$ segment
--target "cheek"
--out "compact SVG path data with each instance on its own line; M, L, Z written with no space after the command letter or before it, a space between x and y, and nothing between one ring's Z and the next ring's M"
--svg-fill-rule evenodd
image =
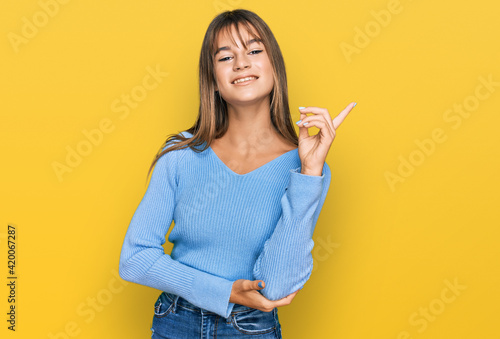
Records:
M219 69L216 67L214 67L214 76L217 81L220 81L220 69Z
M268 75L268 80L272 88L275 84L273 70L272 66L268 66L270 67L266 70L266 72Z
M223 67L219 67L215 69L215 77L220 85L222 86L226 86L227 85L226 82L227 82L229 78L228 79L227 69L226 71Z
M268 61L264 63L263 62L262 67L263 71L268 75L268 78L270 82L274 85L274 81L273 68L269 61Z
M213 71L214 69L214 74L216 78L220 78L223 73L223 66L222 68L220 64L214 64Z

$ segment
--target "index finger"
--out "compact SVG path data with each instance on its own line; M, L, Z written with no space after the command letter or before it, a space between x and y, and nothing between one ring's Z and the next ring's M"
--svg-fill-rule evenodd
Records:
M336 116L333 120L334 129L336 130L344 120L345 118L348 114L353 108L357 103L354 103L356 102L350 104L342 111Z

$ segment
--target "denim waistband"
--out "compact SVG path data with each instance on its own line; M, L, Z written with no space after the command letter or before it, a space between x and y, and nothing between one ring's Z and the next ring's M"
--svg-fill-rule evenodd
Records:
M216 313L200 308L187 301L187 300L177 295L163 291L163 293L170 301L175 303L175 305L195 312L199 312L205 314L212 314L216 315ZM238 304L234 304L231 314L233 314L246 311L253 310L253 308Z

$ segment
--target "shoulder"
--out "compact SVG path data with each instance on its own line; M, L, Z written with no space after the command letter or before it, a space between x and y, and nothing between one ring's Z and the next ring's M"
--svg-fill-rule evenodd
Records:
M170 167L172 171L174 166L177 172L178 165L189 154L190 155L195 152L189 147L178 149L169 150L170 147L180 141L177 139L173 139L164 144L158 152L157 155L166 151L167 151L158 158L157 162L159 166L164 167ZM186 130L176 134L189 139L193 135Z
M177 164L189 148L183 149L177 149L169 150L170 147L179 141L176 139L172 139L167 142L165 142L158 152L156 156L158 157L155 166L156 167L170 168L170 171L177 167ZM183 131L177 134L186 137L190 137L193 135L186 131Z
M171 134L175 137L167 142L165 142L162 148L162 150L164 150L180 141L180 137L179 139L178 136L185 137L183 138L188 138L192 137L192 134L190 133L186 130L187 131L183 131L176 133L178 134Z
M179 138L176 138L172 139L167 142L165 142L158 153L158 154L168 149L173 145L174 145L180 141L180 139ZM174 155L177 156L180 154L184 153L190 149L188 146L187 148L177 149L169 151L163 155L167 155L171 153L173 154L168 157L174 157ZM192 134L187 131L182 131L178 133L177 132L176 136L179 135L183 137L188 138L192 137Z

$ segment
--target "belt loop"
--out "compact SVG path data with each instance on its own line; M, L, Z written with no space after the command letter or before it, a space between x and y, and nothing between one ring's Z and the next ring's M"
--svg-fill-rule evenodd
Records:
M173 306L172 311L172 313L175 313L176 312L177 304L179 297L177 294L174 298Z

